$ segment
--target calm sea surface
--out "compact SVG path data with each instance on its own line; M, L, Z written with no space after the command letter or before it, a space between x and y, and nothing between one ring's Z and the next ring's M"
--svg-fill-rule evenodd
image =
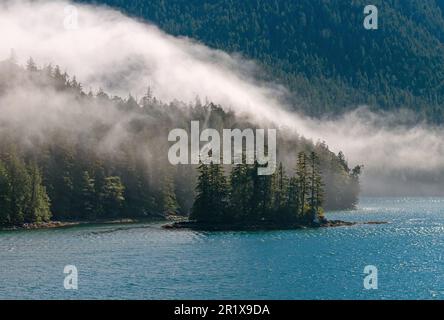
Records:
M355 212L329 212L327 218L354 221L388 221L386 225L362 225L314 230L208 233L162 230L161 224L113 225L87 226L62 229L8 232L0 232L0 299L253 299L444 299L444 199L432 198L364 198ZM65 275L63 271L66 265L75 265L78 270L78 290L65 290L63 284ZM364 269L368 264L378 268L378 290L364 289Z

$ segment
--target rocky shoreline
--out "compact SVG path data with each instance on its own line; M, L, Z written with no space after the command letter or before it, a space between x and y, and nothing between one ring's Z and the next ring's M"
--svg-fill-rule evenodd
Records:
M107 224L130 224L143 222L148 221L153 221L154 217L149 219L131 219L127 218L123 219L103 220L85 221L53 221L37 223L25 223L21 225L15 226L8 226L0 227L0 231L10 231L27 230L50 229L69 227L77 226L82 225Z
M32 223L25 223L21 225L16 226L12 226L0 227L0 231L7 231L26 230L49 229L56 228L60 228L73 226L78 225L81 223L79 222L72 222L52 221L48 221L50 222Z
M326 220L308 225L297 223L274 223L266 222L257 224L218 224L200 223L189 221L185 218L181 216L168 216L163 219L171 222L161 227L165 229L185 229L201 231L255 231L278 230L290 230L316 228L335 227L352 226L360 224L368 224L375 225L388 223L379 221L361 222L350 222L339 220ZM128 224L148 221L144 219L116 219L114 220L80 221L53 221L37 223L25 223L19 226L14 226L0 227L0 231L34 230L43 229L51 229L78 226L81 225L106 224ZM147 219L150 221L153 219Z
M365 222L350 222L339 220L325 220L318 223L307 224L293 223L272 223L268 222L252 224L220 224L200 223L192 221L180 221L171 223L163 226L166 229L186 229L200 231L257 231L280 230L294 230L301 229L320 228L335 227L352 226L360 224L385 224L386 222L375 221Z

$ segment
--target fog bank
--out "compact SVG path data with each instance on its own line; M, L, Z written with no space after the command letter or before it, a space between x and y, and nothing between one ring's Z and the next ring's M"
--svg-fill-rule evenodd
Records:
M258 122L266 120L287 128L314 141L325 141L335 153L342 150L351 164L365 164L364 191L369 194L389 193L404 194L442 194L439 185L444 173L444 132L442 128L431 128L421 124L413 126L404 125L401 116L388 114L375 115L362 107L338 119L311 119L290 111L294 108L284 102L290 93L282 85L255 81L255 75L261 72L254 62L216 50L210 49L190 39L173 37L161 31L157 27L126 16L109 8L75 4L65 1L5 1L0 4L0 59L6 59L13 48L21 65L31 56L40 64L57 63L80 80L86 90L103 88L107 92L125 97L130 93L134 96L141 97L149 85L157 97L165 101L175 100L194 101L198 96L243 114L247 114ZM0 114L0 118L21 122L26 115L12 112ZM41 116L46 117L50 113L45 111Z

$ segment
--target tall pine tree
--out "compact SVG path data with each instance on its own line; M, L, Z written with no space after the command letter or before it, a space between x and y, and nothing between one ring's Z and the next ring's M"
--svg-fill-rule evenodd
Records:
M11 206L12 188L8 172L6 167L0 159L0 225L7 225L11 224L12 220L12 214L13 214Z
M296 172L296 176L298 187L299 203L298 213L302 219L305 215L307 210L306 200L307 202L308 185L309 181L308 180L307 157L304 151L298 154L298 160Z
M228 207L228 187L226 178L223 170L222 165L213 163L213 162L208 165L201 162L198 169L199 173L198 182L196 189L197 194L195 200L192 210L191 219L201 222L222 223L231 222Z
M320 170L319 159L315 152L311 152L309 158L310 169L309 172L309 188L308 192L309 198L309 204L308 217L310 223L317 220L322 213L321 210L323 198L323 187L322 178Z
M41 173L39 169L35 163L30 165L28 170L29 174L29 182L30 184L29 188L28 203L26 207L25 216L25 221L28 222L37 222L37 223L50 221L51 216L50 207L50 203L49 198L46 192L46 188L43 186Z

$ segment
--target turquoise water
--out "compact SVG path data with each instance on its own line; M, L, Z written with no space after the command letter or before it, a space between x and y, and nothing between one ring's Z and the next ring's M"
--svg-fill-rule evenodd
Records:
M327 218L354 221L388 221L386 225L360 225L349 227L289 231L205 233L163 230L159 224L118 225L77 227L65 229L9 232L0 232L0 298L47 299L109 298L116 299L411 299L444 299L444 199L425 198L362 199L358 211L329 213ZM75 265L78 270L78 290L64 290L64 265ZM363 285L365 265L375 265L378 269L378 290L366 290Z

